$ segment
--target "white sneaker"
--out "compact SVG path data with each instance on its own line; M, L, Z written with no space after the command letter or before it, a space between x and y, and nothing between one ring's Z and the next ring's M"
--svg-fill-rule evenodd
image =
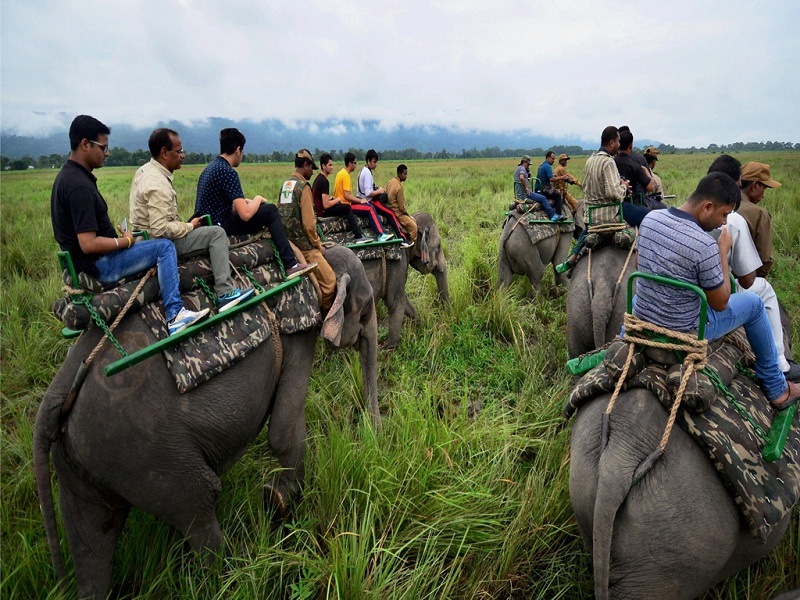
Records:
M182 308L178 314L169 322L168 327L170 336L178 333L186 328L202 319L209 313L209 309L205 309L196 312L183 308Z

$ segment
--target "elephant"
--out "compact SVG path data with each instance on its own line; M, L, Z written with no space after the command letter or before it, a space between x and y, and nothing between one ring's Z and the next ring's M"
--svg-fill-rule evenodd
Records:
M589 255L584 256L572 270L567 297L567 346L569 357L574 358L604 345L620 333L626 308L627 288L627 281L630 274L635 271L636 261L634 256L625 265L630 250L611 245L606 245L591 252L591 282L587 277L590 261Z
M438 300L445 305L449 303L449 288L446 262L439 232L430 214L418 211L412 215L417 222L418 228L418 236L414 247L401 251L400 260L382 261L375 259L363 260L364 266L373 289L375 303L382 299L388 308L388 335L386 348L394 348L398 346L404 316L417 319L417 310L407 296L406 287L409 265L424 275L432 274L436 280L438 293Z
M679 427L673 428L664 454L637 484L632 483L634 471L660 442L668 417L667 412L651 392L640 387L620 393L611 415L610 434L605 451L600 452L602 419L611 395L599 396L579 408L573 419L569 486L572 505L582 537L592 555L596 598L656 599L662 600L692 598L770 553L782 538L789 524L790 514L773 527L765 543L759 544L744 527L736 505L703 450Z
M284 517L292 499L298 496L304 476L306 427L305 405L317 333L314 328L291 334L281 334L282 368L278 373L275 343L270 339L234 365L193 390L180 395L162 360L153 359L106 378L100 370L118 356L109 343L94 361L67 420L59 418L76 371L102 335L96 326L86 331L71 350L47 390L36 416L33 450L35 476L48 543L57 575L64 586L65 566L58 539L50 475L50 454L57 474L62 519L73 558L79 598L105 598L110 584L113 553L131 507L147 511L176 527L195 551L219 550L222 536L214 505L221 490L220 476L242 456L268 420L268 442L283 471L264 487L265 503L272 502L278 515ZM340 345L356 345L360 352L367 397L371 398L373 418L377 418L377 328L373 295L360 261L347 248L334 248L324 253L339 278L338 294L322 329L322 335ZM124 347L142 347L152 342L152 333L141 319L131 314L121 321L114 334Z
M555 272L555 267L566 259L569 254L573 239L570 232L561 230L564 226L554 225L543 225L543 227L553 227L555 234L540 240L534 245L521 220L528 218L528 214L521 215L512 211L504 225L500 240L498 266L498 284L501 288L510 286L514 274L525 275L531 282L531 294L538 293L547 263L552 264L555 276L555 293L560 295L561 291L566 289L567 281L566 275Z

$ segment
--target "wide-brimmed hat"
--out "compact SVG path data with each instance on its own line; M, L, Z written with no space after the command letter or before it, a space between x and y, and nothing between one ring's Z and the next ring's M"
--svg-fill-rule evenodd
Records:
M741 181L757 181L770 188L777 188L781 187L781 183L771 179L770 168L768 164L753 161L746 164L741 168Z
M301 149L296 153L296 158L301 158L306 159L311 161L313 169L317 171L318 167L311 153L308 149Z
M571 157L567 154L566 153L562 153L558 158L559 161L564 160L570 160Z
M645 149L644 154L647 158L648 157L652 158L652 160L656 161L660 160L658 158L659 150L653 146L649 146L649 147Z

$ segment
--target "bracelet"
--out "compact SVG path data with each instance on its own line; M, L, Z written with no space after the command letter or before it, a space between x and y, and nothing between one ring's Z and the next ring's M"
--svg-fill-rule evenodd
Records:
M116 237L114 239L115 241L115 245L116 243L117 249L119 247L118 238Z
M127 238L128 240L128 247L129 249L132 245L132 238Z

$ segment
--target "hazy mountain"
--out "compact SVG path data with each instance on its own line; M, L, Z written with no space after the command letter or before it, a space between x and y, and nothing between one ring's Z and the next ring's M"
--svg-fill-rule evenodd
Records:
M184 147L190 152L215 153L219 151L218 138L220 129L227 127L238 127L247 137L246 151L260 154L291 151L304 147L325 149L374 148L378 150L414 148L422 152L436 152L443 149L452 152L475 148L523 149L546 148L556 145L579 146L589 149L595 148L598 142L571 137L557 138L537 135L522 130L505 132L456 129L437 125L385 128L377 121L304 121L290 126L278 120L255 122L211 118L202 123L186 124L178 122L159 123L158 126L167 126L179 132ZM19 136L4 132L0 137L0 153L7 158L15 159L25 156L36 158L42 155L66 154L70 149L66 130L40 138ZM112 131L110 142L112 146L131 150L146 149L150 128L137 129L127 125L110 124ZM647 140L636 140L636 146L660 143Z

